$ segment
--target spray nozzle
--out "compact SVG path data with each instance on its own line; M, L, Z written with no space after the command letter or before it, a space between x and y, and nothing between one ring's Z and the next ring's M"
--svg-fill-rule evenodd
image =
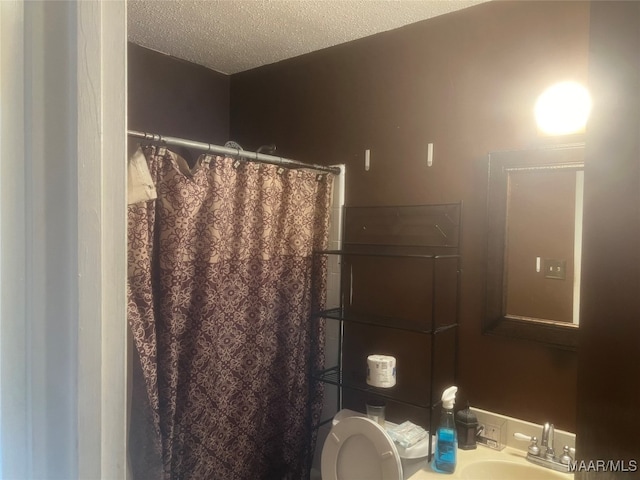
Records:
M443 408L452 409L455 402L455 398L458 388L457 386L452 386L446 389L445 389L442 395L442 400Z

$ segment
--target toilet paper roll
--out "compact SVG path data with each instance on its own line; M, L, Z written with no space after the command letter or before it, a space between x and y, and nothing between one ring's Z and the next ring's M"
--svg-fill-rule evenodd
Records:
M375 354L367 356L367 384L375 387L384 388L388 388L393 387L396 383L396 359L392 356Z

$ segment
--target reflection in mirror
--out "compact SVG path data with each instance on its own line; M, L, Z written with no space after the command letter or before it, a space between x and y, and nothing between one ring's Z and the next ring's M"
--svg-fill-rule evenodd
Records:
M580 262L581 251L583 172L581 166L570 165L561 167L518 167L506 168L507 182L507 217L505 249L506 315L517 317L539 319L579 324Z
M583 145L573 144L528 150L491 153L489 157L487 300L487 313L483 323L484 332L538 341L565 348L575 348L579 317L583 182Z

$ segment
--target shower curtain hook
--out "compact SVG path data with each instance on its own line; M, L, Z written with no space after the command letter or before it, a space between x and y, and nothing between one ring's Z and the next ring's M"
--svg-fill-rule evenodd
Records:
M231 148L236 150L235 158L235 162L233 164L234 168L238 168L241 162L242 158L241 153L244 149L236 142L231 140L226 142L224 146L227 148Z
M237 155L240 156L240 152L244 151L243 150L242 146L237 143L238 142L233 141L229 140L231 141L227 141L224 146L227 148L231 148L237 150Z
M256 151L256 153L265 153L270 155L274 154L277 148L275 144L269 144L267 145L261 145Z

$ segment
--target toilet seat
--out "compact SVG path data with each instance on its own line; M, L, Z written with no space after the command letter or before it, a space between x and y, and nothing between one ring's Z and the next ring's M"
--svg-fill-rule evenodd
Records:
M324 444L321 460L322 480L403 480L401 460L394 443L381 426L366 417L348 417L339 421L331 430Z

